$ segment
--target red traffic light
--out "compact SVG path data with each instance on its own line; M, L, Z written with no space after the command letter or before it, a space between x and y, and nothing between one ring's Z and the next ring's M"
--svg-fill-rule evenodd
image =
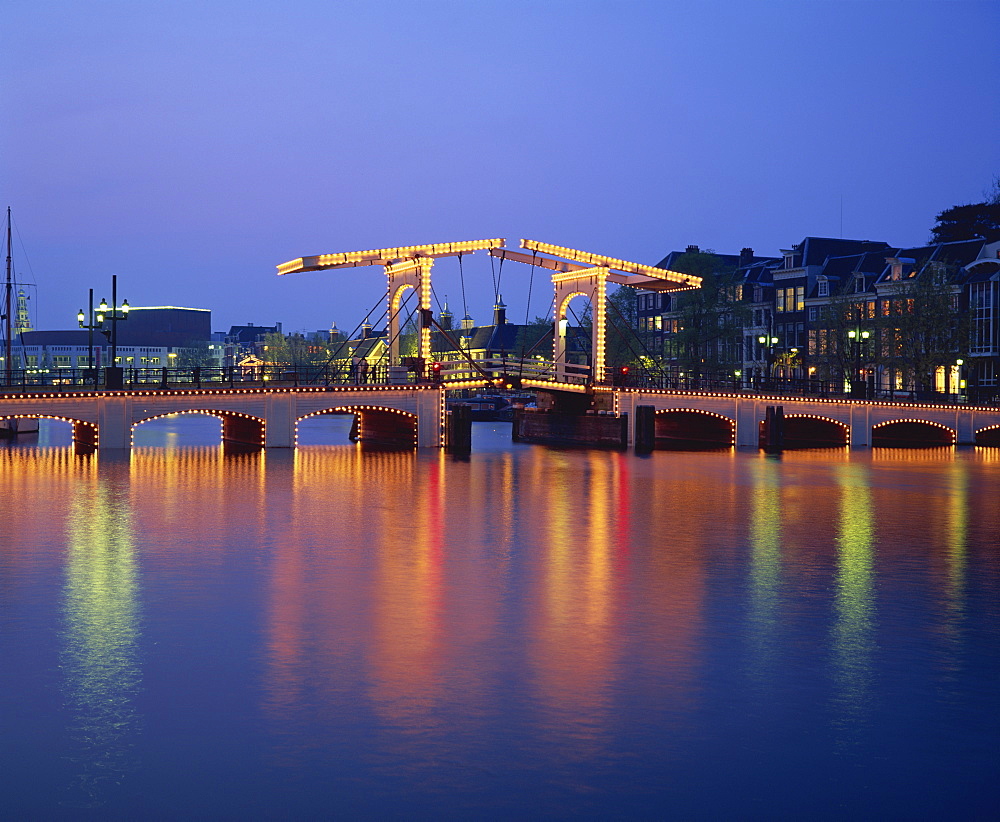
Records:
M441 371L442 366L440 362L434 362L431 366L432 371L436 372L436 373Z

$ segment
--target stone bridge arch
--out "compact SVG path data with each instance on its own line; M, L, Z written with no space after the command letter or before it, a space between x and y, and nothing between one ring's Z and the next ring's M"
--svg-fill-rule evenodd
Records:
M262 449L265 444L266 423L259 417L237 411L206 408L190 408L149 415L133 421L130 430L132 444L134 445L135 428L151 421L172 416L191 415L201 415L219 418L222 422L222 443Z
M716 412L699 409L677 407L677 408L658 409L655 415L655 446L659 449L719 449L732 447L735 443L736 421Z
M1000 447L1000 424L981 429L976 431L974 439L975 445L979 446L994 447Z
M872 426L871 437L871 447L931 447L952 446L956 444L957 434L953 428L937 422L910 418L882 422Z
M351 415L355 418L350 438L363 443L395 447L417 448L418 443L419 426L417 415L411 412L387 406L352 403L318 410L298 417L295 421L295 440L298 445L298 428L303 420L323 415Z
M804 413L793 413L784 415L784 427L783 446L790 449L803 448L823 448L844 447L850 445L850 426L845 422L824 416Z
M98 426L92 421L84 420L79 418L49 413L18 413L14 414L0 414L0 421L24 419L25 420L40 420L45 419L68 423L72 428L72 439L75 447L79 450L92 450L96 448L98 443Z

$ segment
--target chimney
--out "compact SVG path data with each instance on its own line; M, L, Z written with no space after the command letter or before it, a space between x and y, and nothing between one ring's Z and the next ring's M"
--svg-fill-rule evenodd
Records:
M466 313L461 323L462 330L470 330L474 328L474 322L472 317L467 313Z
M700 253L700 249L698 245L688 245L686 248L685 253Z
M369 339L371 336L372 328L371 324L366 320L362 325L362 339Z
M502 300L502 297L499 297L497 302L494 306L494 326L499 326L506 323L505 311L506 307Z
M741 249L739 261L739 266L744 267L751 264L753 261L754 253L752 248L746 247Z

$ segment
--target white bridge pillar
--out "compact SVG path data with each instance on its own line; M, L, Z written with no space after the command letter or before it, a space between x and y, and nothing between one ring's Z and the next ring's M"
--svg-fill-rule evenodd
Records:
M439 389L417 391L417 447L441 447L444 443L444 389Z
M853 404L850 410L850 448L865 448L871 446L871 406L864 404Z
M113 450L127 450L131 448L132 419L132 397L125 395L119 396L99 396L97 413L99 437L99 447L102 451Z
M265 448L290 448L294 446L295 424L295 393L273 393L267 395L265 401Z

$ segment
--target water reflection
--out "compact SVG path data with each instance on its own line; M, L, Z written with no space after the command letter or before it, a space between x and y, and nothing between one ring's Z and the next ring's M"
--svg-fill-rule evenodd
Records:
M752 673L759 683L775 673L778 634L780 629L779 616L782 574L781 533L781 464L775 458L763 457L752 464L751 475L753 485L749 506L751 560L750 565L750 611L749 616L753 662Z
M623 495L620 453L588 452L585 457L573 454L562 459L538 454L550 467L544 482L529 487L539 490L533 510L545 542L528 547L541 552L539 603L532 611L535 616L531 651L541 724L548 743L559 749L559 760L594 757L606 742L616 653L614 554L622 545L616 539L617 512Z
M836 591L834 604L833 651L835 698L840 725L854 739L860 738L861 727L869 718L871 709L872 671L874 651L875 609L873 596L874 516L872 496L866 468L859 464L835 466L835 477L840 490L840 512L837 551Z
M102 464L96 474L91 470L88 482L80 484L71 500L68 521L64 598L64 625L61 661L67 705L71 714L68 732L72 746L68 754L76 772L71 785L67 788L63 803L74 806L95 807L106 803L111 789L139 766L134 747L143 722L135 703L142 679L138 649L140 626L137 573L127 464Z

